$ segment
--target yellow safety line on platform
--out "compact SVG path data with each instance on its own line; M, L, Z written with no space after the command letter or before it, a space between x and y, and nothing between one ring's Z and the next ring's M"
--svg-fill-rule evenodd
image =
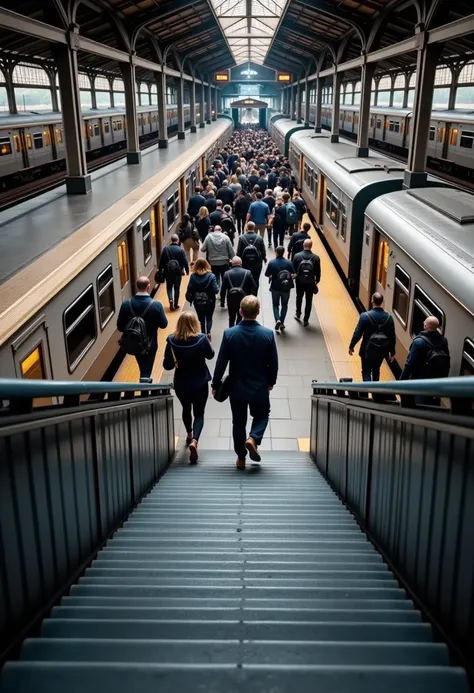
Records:
M313 301L337 379L345 377L352 377L354 381L361 381L361 370L360 359L357 346L353 358L348 353L348 347L359 316L358 312L351 299L330 257L312 224L310 234L313 241L313 251L321 258L321 280L318 294ZM381 380L390 381L395 379L388 366L385 362L381 370ZM311 222L310 218L306 217L306 221Z

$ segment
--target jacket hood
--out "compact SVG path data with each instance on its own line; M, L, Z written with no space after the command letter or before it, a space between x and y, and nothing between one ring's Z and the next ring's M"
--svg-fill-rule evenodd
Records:
M206 286L210 283L210 279L211 273L207 273L202 275L194 274L192 275L193 279L197 284Z
M175 351L178 357L178 353L192 355L193 352L200 347L206 338L205 334L199 334L190 340L186 342L179 340L175 340L174 335L168 335L167 340L171 345Z

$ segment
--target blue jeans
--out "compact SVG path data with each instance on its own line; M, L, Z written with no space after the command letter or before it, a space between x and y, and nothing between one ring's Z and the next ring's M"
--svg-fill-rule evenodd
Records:
M197 316L200 322L201 328L203 334L211 334L212 327L213 321L213 316L215 308L215 304L213 304L211 308L207 311L203 312L197 312Z
M276 290L271 291L272 296L273 312L275 320L284 323L287 314L290 292L283 292ZM281 310L280 307L280 301L281 303Z
M179 305L180 288L182 279L181 275L177 276L174 276L170 278L166 278L166 288L168 299L170 302L174 300L174 303L175 306ZM173 298L173 289L174 291L174 299Z
M362 380L365 382L369 382L373 381L375 382L380 380L380 371L382 362L377 362L371 361L366 357L361 355L362 375Z
M137 363L139 367L140 373L140 378L150 378L152 373L153 366L157 351L157 342L155 341L151 346L150 352L146 355L136 357Z
M246 397L242 394L230 396L230 401L232 413L233 433L234 449L239 459L244 460L246 457L245 443L247 439L246 429L248 413L248 409L250 409L250 414L253 418L249 436L253 438L256 444L260 445L269 421L270 407L269 391L265 387L265 390L261 390L250 397Z

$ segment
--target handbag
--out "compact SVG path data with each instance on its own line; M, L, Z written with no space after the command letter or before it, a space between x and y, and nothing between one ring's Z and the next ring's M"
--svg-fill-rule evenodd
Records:
M163 284L165 281L165 271L164 269L160 269L156 271L155 275L154 280L156 284Z
M313 288L313 295L317 295L319 292L319 288L317 284L315 284Z
M221 403L225 402L228 398L230 393L230 381L229 376L225 376L217 388L214 397L215 401Z
M170 347L174 365L175 370L177 370L179 366L174 350L170 343Z

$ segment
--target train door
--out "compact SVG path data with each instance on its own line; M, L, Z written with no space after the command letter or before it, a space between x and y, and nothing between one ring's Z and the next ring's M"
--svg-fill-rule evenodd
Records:
M388 266L389 262L390 248L388 241L382 237L380 232L375 226L374 231L374 237L372 263L371 280L371 293L378 292L385 296L387 286Z
M134 240L133 226L127 232L120 237L117 244L118 266L118 271L120 279L121 297L122 301L126 300L132 296L134 292L133 289L135 285L136 277L135 249L133 244Z
M302 154L300 155L299 168L299 189L301 190L303 189L304 173L304 155Z
M162 249L163 229L163 206L161 200L155 203L152 209L150 218L151 222L152 237L153 247L155 248L157 263L158 265Z
M53 376L46 322L46 316L42 315L36 320L16 339L12 345L14 356L15 371L17 378L32 380L51 380ZM53 402L52 398L38 398L34 400L34 406L46 406Z
M318 187L319 198L317 202L318 217L316 221L322 228L322 224L325 205L327 186L326 179L324 175L320 173L320 183Z
M206 168L206 162L205 155L202 155L201 158L201 171L200 176L201 180L205 175Z
M186 210L186 187L185 180L184 176L180 178L179 185L179 189L180 205L179 203L180 215L181 217L185 214Z

